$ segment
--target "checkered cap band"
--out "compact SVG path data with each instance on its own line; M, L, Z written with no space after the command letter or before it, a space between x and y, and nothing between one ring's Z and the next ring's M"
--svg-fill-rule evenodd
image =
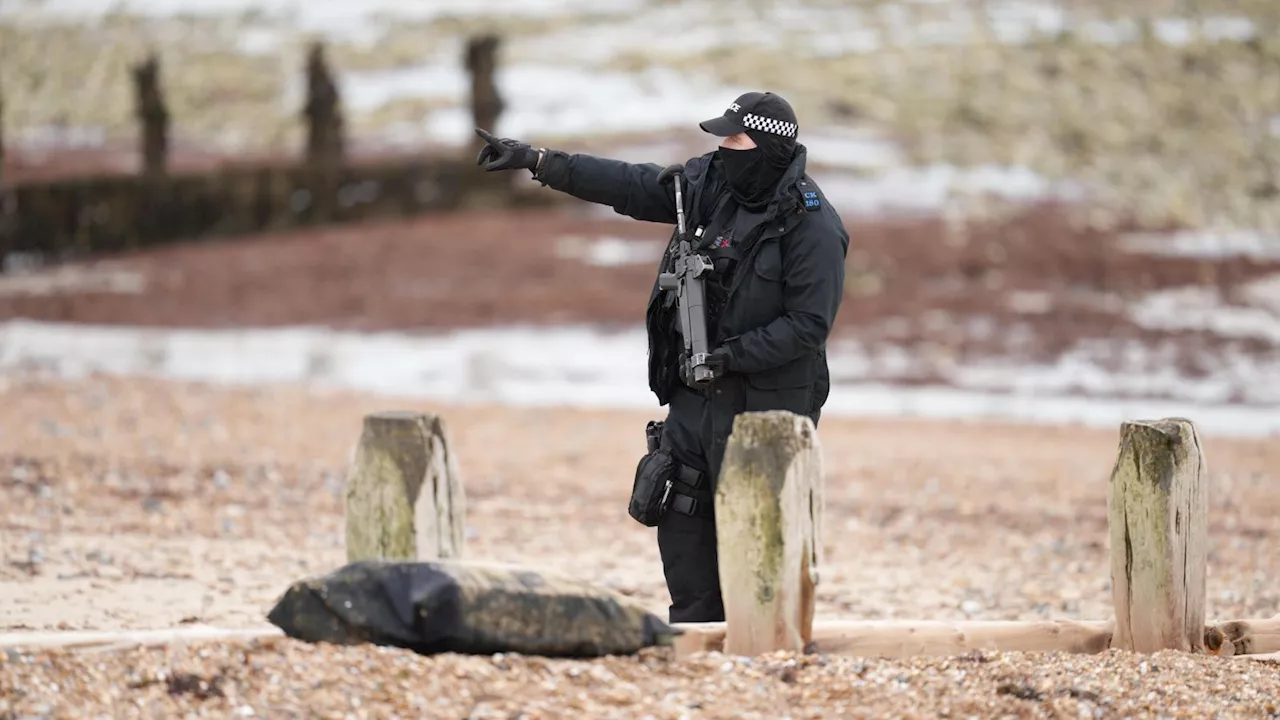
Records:
M748 128L787 137L792 137L796 135L797 127L795 123L766 117L750 113L745 113L742 120L742 125Z

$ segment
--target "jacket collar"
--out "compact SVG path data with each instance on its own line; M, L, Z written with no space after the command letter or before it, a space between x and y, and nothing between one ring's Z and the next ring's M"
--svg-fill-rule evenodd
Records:
M777 208L785 208L793 204L803 208L796 193L796 185L805 175L807 160L807 149L803 144L797 143L794 155L791 163L780 179L775 189L775 194L769 205L771 211Z
M772 223L779 218L784 218L789 229L805 210L797 184L804 179L807 162L807 149L802 143L797 143L792 161L775 186L775 191L764 211L764 221ZM703 193L710 189L717 197L720 191L727 192L723 178L710 173L715 156L714 150L686 164L686 172L691 191L690 198L692 207L699 207ZM712 187L707 187L709 181Z
M807 150L803 145L797 144L796 151L791 164L780 179L776 187L774 195L766 209L766 220L770 223L772 232L766 230L765 235L781 235L793 228L805 214L805 208L798 185L805 177Z

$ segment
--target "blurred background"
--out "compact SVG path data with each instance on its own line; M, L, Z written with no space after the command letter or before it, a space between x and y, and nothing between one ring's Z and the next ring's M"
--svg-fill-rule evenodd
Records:
M772 89L796 106L812 175L842 215L850 232L847 297L832 343L832 412L1083 421L1107 427L1131 415L1193 413L1214 430L1266 433L1280 422L1280 60L1280 4L1263 0L966 0L906 1L527 0L386 2L4 0L0 7L0 86L3 156L0 232L0 366L66 373L100 370L208 380L307 382L455 400L654 407L644 381L643 305L669 228L629 220L542 188L522 173L490 175L475 168L476 126L538 145L654 163L681 162L716 146L697 126L746 89Z
M746 90L774 90L795 105L812 177L841 215L850 234L846 297L828 348L833 387L822 419L827 545L818 616L867 618L1100 619L1112 613L1105 492L1122 420L1189 416L1209 439L1211 616L1269 617L1280 611L1280 497L1275 494L1280 403L1280 3L1273 0L883 0L488 0L135 0L0 0L0 630L149 627L198 622L256 627L290 580L344 563L346 475L365 413L396 409L438 412L448 421L467 493L467 555L562 568L640 599L664 615L668 600L653 532L624 515L646 420L664 415L647 387L644 306L671 227L635 221L543 188L526 173L486 173L476 166L477 126L538 145L665 166L715 149L698 125Z

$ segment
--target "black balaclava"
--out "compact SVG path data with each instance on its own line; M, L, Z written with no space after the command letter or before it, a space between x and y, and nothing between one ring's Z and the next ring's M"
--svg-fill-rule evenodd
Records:
M718 149L717 156L731 194L741 205L754 211L766 207L776 194L776 186L795 157L798 127L794 111L785 99L771 92L752 91L741 95L729 105L721 116L699 123L702 130L722 138L744 132L757 146L751 150Z
M755 148L744 150L719 147L716 152L720 159L730 191L739 204L751 208L760 208L766 206L775 194L775 186L792 162L796 144L795 139L755 130L747 129L746 133L756 144Z

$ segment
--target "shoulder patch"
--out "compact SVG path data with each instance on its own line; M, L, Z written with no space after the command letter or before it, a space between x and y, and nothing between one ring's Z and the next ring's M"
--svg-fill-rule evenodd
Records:
M810 184L806 177L802 177L796 181L795 189L799 191L800 198L806 211L811 211L817 209L822 205L816 188Z

